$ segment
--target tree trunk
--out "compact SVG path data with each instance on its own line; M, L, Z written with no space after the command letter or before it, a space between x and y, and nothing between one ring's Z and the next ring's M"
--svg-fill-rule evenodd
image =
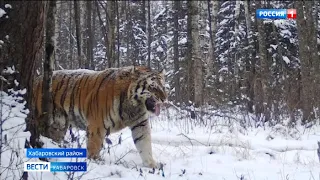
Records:
M144 1L140 2L142 3L141 7L142 11L141 16L141 24L142 22L141 29L144 31L142 32L146 32L146 21L147 23L146 16L146 2Z
M315 35L313 39L316 43L316 45L313 45L314 51L315 52L320 52L320 43L317 43L319 36L319 19L320 3L318 0L314 0L315 13L313 21L314 21L315 27L315 32L314 30ZM315 83L316 87L314 88L318 90L315 90L315 100L317 104L315 105L318 107L320 107L320 92L318 91L320 88L320 64L319 60L316 59L314 59L315 64L314 75L316 80ZM320 109L318 108L317 114L320 114ZM319 59L319 54L315 54L317 57Z
M41 118L37 119L39 123L39 133L36 138L38 139L41 133L42 134L47 134L48 136L49 137L53 137L48 133L51 131L48 131L49 127L49 119L51 119L52 115L52 111L53 107L52 102L52 91L51 87L52 79L52 74L54 63L55 41L54 43L55 31L55 22L56 4L56 0L48 1L46 18L45 27L46 33L45 31L46 36L45 41L45 51L44 72L42 90L42 111ZM37 118L39 117L37 114Z
M147 29L146 24L147 22L146 17L147 13L146 12L146 1L142 1L141 4L141 12L140 16L141 22L141 28L146 38L147 38L147 34L146 31ZM144 65L148 63L146 62L147 60L145 55L142 55L140 56L141 64L145 64Z
M32 87L33 81L32 81L35 71L35 66L41 62L41 53L43 45L43 41L45 2L41 1L29 2L31 1L4 1L5 4L10 4L13 8L7 11L9 18L0 21L0 25L1 29L0 34L0 39L5 40L5 43L0 50L0 63L1 61L0 71L2 71L5 67L14 65L18 72L15 77L19 83L19 88L26 88L27 91L24 97L27 102L26 106L30 111L26 120L27 126L26 130L31 132L32 138L37 133L34 118L34 113L32 105ZM36 139L30 138L31 144L36 145ZM8 35L10 42L8 42L6 36Z
M187 66L187 98L186 100L188 105L190 102L194 102L194 83L193 79L194 73L193 68L192 49L193 49L192 34L192 8L191 1L187 1L187 10L188 8L187 17L187 52L186 56Z
M238 90L239 78L237 78L241 75L239 75L238 58L238 44L240 44L239 30L240 12L240 1L238 0L236 0L235 12L234 17L235 17L234 22L235 20L234 33L234 46L233 48L235 49L234 54L233 61L232 65L233 63L233 82L231 86L232 87L231 91L232 97L233 95L235 99L238 94L237 92Z
M108 31L107 34L107 40L106 45L107 49L108 67L110 67L108 68L115 67L115 29L115 11L116 13L115 6L115 1L108 1L107 4L107 14L106 12L107 18Z
M96 11L98 16L100 26L100 30L102 34L105 41L105 45L107 45L106 40L107 42L108 37L107 36L107 31L104 23L102 19L102 14L101 16L99 3L100 2L96 1L95 2ZM106 46L107 50L106 48L105 59L103 60L106 60L108 52L108 48Z
M219 5L219 1L212 0L212 9L210 7L210 2L211 0L208 0L208 9L209 29L210 38L209 51L209 58L207 58L207 63L206 61L207 67L204 69L206 69L206 73L205 84L208 85L209 83L209 79L211 79L212 74L218 74L218 63L216 62L215 45L215 36L217 24L217 17Z
M131 13L130 3L127 0L126 3L126 10L125 8L126 14L125 12L126 16L125 20L129 23L126 24L126 36L127 60L128 64L131 60L131 65L135 66L137 63L134 52L135 51L135 47L133 47L134 39L133 35L133 31L132 29L133 27Z
M205 1L200 1L198 10L199 12L199 21L198 25L199 29L199 34L198 39L199 43L198 50L199 56L200 58L198 62L201 62L201 69L198 71L201 71L201 80L199 76L198 79L202 81L200 82L201 88L199 94L201 95L200 100L200 105L204 104L206 102L203 100L208 99L207 92L204 90L206 89L205 87L209 84L205 84L206 80L204 72L203 74L204 67L207 67L203 64L209 61L209 57L207 54L203 53L207 44L210 43L205 36L205 35L207 32L206 28L207 30L208 3Z
M85 1L78 1L79 10L80 18L79 22L80 26L80 35L81 43L80 50L82 65L81 63L81 68L86 68L87 58L88 56L87 51L87 47L88 43L87 42L88 38L87 29L87 19L88 15L87 8L87 2Z
M257 21L257 25L259 36L258 34L259 50L259 57L260 61L259 68L259 76L257 76L256 81L256 95L258 106L257 106L259 116L263 114L264 120L264 122L269 122L270 118L270 107L271 105L268 100L270 91L271 91L269 87L270 76L269 67L267 56L266 38L266 34L264 26L263 21L259 20L261 21ZM261 3L263 2L257 2L257 7L262 8Z
M121 16L120 18L119 7L119 3L120 2L116 1L116 6L117 22L117 67L118 69L121 65L120 64L120 20Z
M178 32L179 26L178 22L179 18L179 14L180 2L178 1L173 1L173 8L174 15L173 13L174 29L173 45L174 55L173 59L174 61L174 78L175 96L175 103L179 103L180 101L180 84L179 59L179 47L178 43L179 39L179 30Z
M141 3L141 12L140 16L141 22L141 28L147 38L147 23L146 14L147 16L146 7L146 3L147 2L143 1ZM142 55L141 56L141 63L143 64L147 64L147 63L146 60L147 62L146 56Z
M73 58L74 50L73 51L74 47L74 40L73 38L74 26L72 18L72 9L75 9L73 8L72 7L72 2L74 1L71 1L68 3L69 7L69 14L70 12L69 25L70 29L69 34L69 51L70 55L69 56L70 58L68 59L70 63L67 67L70 69L73 69L73 60L74 56Z
M313 24L311 28L310 24L314 22L307 22L313 19L308 16L308 9L303 9L304 2L301 1L295 1L295 6L297 9L297 27L299 46L299 56L301 64L301 76L302 94L301 98L302 104L303 119L303 124L310 122L315 118L313 111L313 85L312 68L313 52L310 51L313 50L312 44L313 46L312 39L310 42L310 38L316 38L314 37L308 37L313 35L310 32L310 27L312 30ZM304 17L308 19L307 21L304 18ZM310 2L305 2L307 4ZM306 14L303 12L306 11ZM311 54L311 59L310 57Z
M317 30L318 28L318 18L319 6L318 8L319 1L317 0L312 0L313 4L312 2L312 7L314 10L312 12L313 20L315 29Z
M56 1L56 14L60 14L60 17L57 16L55 19L55 30L56 28L55 35L55 42L54 40L55 46L55 53L54 51L55 57L55 69L58 68L62 64L63 67L65 67L65 64L66 60L61 61L61 47L60 49L61 41L61 31L62 19L61 12L62 7L61 5L62 1Z
M320 103L320 97L319 99L320 93L319 91L320 85L319 86L320 80L320 61L317 46L318 46L317 41L318 32L318 28L316 28L317 23L314 22L318 21L316 15L315 17L313 12L313 7L316 9L314 2L310 1L306 1L304 2L305 8L306 26L307 26L308 34L308 42L307 40L309 47L309 59L311 54L311 69L312 83L312 87L310 86L312 92L313 92L312 96L313 100L312 105L313 103L313 107L319 107ZM315 9L314 11L317 12Z
M93 60L93 42L92 25L92 21L91 23L92 17L92 1L86 1L86 12L87 10L86 19L86 23L87 27L86 32L87 36L86 37L87 44L87 57L85 63L85 68L88 69L91 67L91 63Z
M254 46L252 45L254 41L253 39L251 23L251 15L249 9L249 0L245 0L244 3L245 14L246 26L246 44L248 48L246 55L246 58L245 62L246 66L245 70L246 82L246 86L247 108L248 112L253 113L253 108L254 102L253 104L254 96L253 85L254 83L253 78L255 75L255 70L254 72L255 67L254 58L252 52Z
M74 12L76 32L77 48L77 57L79 61L78 60L79 64L78 67L81 68L82 68L83 65L81 53L81 38L80 21L80 12L79 1L75 0L74 1L74 10L75 14Z
M305 6L305 16L307 20L306 23L307 23L308 31L308 40L310 47L310 51L312 62L312 70L313 76L317 73L319 72L319 56L317 50L317 29L315 26L315 21L317 21L316 17L314 16L312 11L313 7L313 2L311 1L306 1L304 2Z
M195 1L191 1L191 15L192 41L192 46L193 44L192 51L193 70L194 74L194 102L196 107L198 107L202 105L203 85L203 80L202 67L203 69L202 61L200 53L199 32L199 10L198 8L201 2Z
M93 10L92 15L92 25L91 32L92 30L92 35L91 39L92 37L91 43L92 41L92 55L90 63L90 69L95 70L94 54L93 48L96 47L96 42L97 44L95 36L96 34L96 15L97 17L96 11L94 7L94 4L93 4L91 5ZM94 3L93 1L92 3Z
M152 36L151 21L151 13L150 0L148 0L148 56L147 65L150 69L151 65L151 48Z

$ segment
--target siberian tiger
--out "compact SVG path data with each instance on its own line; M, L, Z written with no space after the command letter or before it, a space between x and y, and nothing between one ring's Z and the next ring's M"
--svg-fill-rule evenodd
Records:
M165 88L165 82L164 71L158 72L142 66L130 66L119 68L111 68L101 71L83 70L58 70L53 72L52 79L53 117L49 121L47 130L41 134L58 142L63 140L69 125L74 126L87 131L87 153L89 159L97 159L104 142L105 136L123 129L127 127L131 129L133 141L145 166L155 168L157 165L153 158L152 153L150 127L148 117L151 115L160 115L160 107L167 99L167 94ZM33 101L35 109L36 118L39 122L42 112L41 104L42 102L42 75L35 79L34 88Z

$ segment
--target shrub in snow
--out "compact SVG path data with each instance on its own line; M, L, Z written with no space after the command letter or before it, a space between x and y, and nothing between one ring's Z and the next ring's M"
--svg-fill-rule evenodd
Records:
M23 172L23 163L26 161L24 149L26 139L29 139L31 133L23 131L26 129L25 119L29 111L24 108L26 103L22 97L26 92L26 90L17 90L9 89L6 93L0 89L0 133L1 137L0 142L1 152L0 150L1 155L0 166L1 166L0 179L21 179ZM5 81L0 81L3 83Z

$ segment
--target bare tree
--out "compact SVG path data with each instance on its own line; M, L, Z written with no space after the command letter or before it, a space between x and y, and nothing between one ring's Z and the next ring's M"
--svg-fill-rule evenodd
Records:
M193 78L194 80L193 66L192 51L193 47L192 36L192 18L191 18L193 13L192 12L192 8L191 1L187 1L187 10L188 8L187 15L187 53L185 57L187 64L187 71L186 75L187 81L187 98L184 100L189 104L190 100L192 102L194 102L194 83Z
M259 35L258 34L259 52L259 58L260 62L258 72L260 73L256 76L255 83L256 81L255 87L256 85L255 92L256 96L255 96L257 103L257 112L259 115L263 115L264 119L264 121L268 122L270 117L270 108L271 104L269 102L269 96L270 90L269 83L270 77L269 66L267 56L266 38L266 34L263 21L262 20L258 20L257 22L257 26ZM257 7L262 8L262 3L264 2L257 2Z
M72 7L73 3L73 1L69 1L68 3L69 15L70 13L69 22L69 27L70 31L69 32L69 51L70 53L69 58L70 56L69 60L70 64L69 68L72 69L74 68L73 62L74 56L73 57L74 51L74 34L73 36L75 26L73 22L73 10L74 8Z
M180 102L180 76L179 67L180 69L179 60L179 43L178 45L179 37L179 30L178 32L179 26L178 22L179 18L179 14L180 2L178 1L173 1L174 15L173 14L174 28L173 46L174 52L174 58L173 56L174 62L174 79L175 97L175 101L176 103Z
M318 106L319 108L320 104L320 94L318 90L320 87L319 82L320 84L320 66L319 53L317 48L318 44L317 42L318 36L318 28L314 25L317 25L317 16L315 16L313 12L317 13L317 8L316 4L312 1L306 1L305 3L304 1L305 10L306 24L308 32L308 42L307 40L309 47L309 57L311 54L311 63L312 83L313 87L309 87L312 88L313 105L314 107Z
M209 52L209 56L207 59L205 70L206 70L205 81L205 83L206 87L209 83L209 79L211 79L213 74L218 74L218 64L216 60L215 47L215 36L217 24L217 17L219 5L219 1L212 0L208 0L208 10L209 30L210 37ZM210 91L209 87L205 89L208 91ZM210 4L212 4L212 8L210 8ZM205 93L207 94L211 93L209 92Z
M146 12L146 2L144 1L142 1L141 4L142 13L139 15L141 15L140 20L141 18L141 24L142 22L141 29L144 31L142 32L146 32L147 27L146 26L146 21L147 23L146 17L147 13Z
M148 11L148 24L147 22L148 26L148 57L147 64L150 69L151 65L151 46L152 36L151 21L151 13L150 0L148 0L148 6L147 4L148 8L147 7Z
M192 1L191 4L191 14L192 40L192 46L193 44L192 51L192 56L194 76L194 99L195 105L196 107L202 105L203 85L203 76L202 72L203 64L200 54L199 33L199 5L200 5L198 1Z
M198 12L199 16L199 38L199 46L199 50L198 51L200 60L196 63L201 62L201 67L199 71L200 72L201 70L201 81L200 85L202 86L201 91L201 96L200 105L204 104L205 103L205 99L207 100L208 98L207 93L205 90L208 84L204 82L206 82L206 74L204 73L205 67L208 65L204 64L209 61L210 57L211 56L204 52L207 52L207 45L210 44L210 40L206 37L207 30L208 10L208 3L205 1L200 1L199 4Z
M313 52L314 48L316 48L316 45L312 39L316 38L313 33L314 26L312 20L311 9L306 9L311 6L308 4L313 2L295 1L295 6L297 9L297 25L299 45L299 54L301 65L301 76L302 94L301 98L302 104L303 119L303 123L307 123L311 121L315 118L313 111L313 107L314 103L313 98L313 77L312 70L313 68L312 61L317 57L313 54L318 51ZM303 7L305 4L306 6L305 10ZM311 59L310 57L311 54Z
M106 11L107 19L107 39L106 43L107 53L108 63L108 67L115 67L115 28L116 2L114 1L108 1L107 4L107 13Z
M9 12L10 18L0 22L1 29L0 34L0 39L8 40L5 47L1 49L0 57L2 65L0 67L0 71L2 72L2 68L14 65L16 69L19 73L15 75L15 77L19 83L19 88L26 88L27 92L24 97L27 102L27 107L30 111L26 120L27 126L26 130L31 132L32 136L35 132L36 128L31 104L32 98L32 81L36 68L37 62L40 62L43 39L44 24L45 2L41 1L32 2L28 1L4 1L4 3L9 3L12 7L12 11ZM32 146L36 144L36 139L30 139Z
M81 29L80 22L80 12L79 1L75 0L74 1L74 15L75 21L76 33L77 49L77 57L79 61L79 63L78 67L80 67L81 68L83 64L82 59L82 53L81 46L82 48L81 44L82 46L81 39L81 31L80 27Z
M120 65L120 45L121 47L120 42L120 18L119 7L119 3L117 0L116 4L116 8L117 20L117 66L119 69Z
M240 8L240 1L238 0L236 0L235 10L234 19L235 17L234 23L235 21L234 30L234 43L233 48L237 49L239 47L240 41L239 34ZM234 76L233 77L234 83L232 83L231 95L232 93L235 97L236 95L237 87L239 83L239 68L240 68L238 64L239 64L239 58L238 51L235 51L233 59L233 64L232 62L233 68L233 72Z
M91 64L93 60L93 41L92 24L92 1L86 1L86 12L87 10L86 19L86 26L87 24L86 32L87 36L86 40L87 46L87 57L85 63L85 68L88 69L91 67L92 67Z
M52 111L53 107L52 106L52 91L51 87L52 79L52 75L54 67L54 54L55 44L54 40L55 34L55 20L56 6L56 2L57 1L53 0L48 2L47 9L45 27L45 32L46 36L45 41L45 53L44 70L42 90L42 114L39 114L41 118L37 119L39 124L38 129L40 133L35 135L39 138L40 134L45 134L50 133L49 128L49 119L51 119L52 115ZM51 137L50 134L49 137Z
M55 66L56 68L60 66L59 65L63 64L64 67L65 65L66 60L62 60L61 57L61 46L62 42L61 38L62 35L61 30L62 22L63 18L61 17L62 11L62 1L58 1L58 0L56 2L56 14L60 15L58 16L60 17L55 18L55 27L56 25L55 32L55 50L54 55L55 53Z
M253 83L253 78L255 75L255 58L253 57L252 50L254 39L253 41L252 27L251 14L249 10L250 7L249 0L245 0L244 3L245 14L246 28L246 45L252 48L248 48L246 55L245 64L245 74L246 84L247 108L248 112L253 113L253 107L254 103L253 102L254 98Z

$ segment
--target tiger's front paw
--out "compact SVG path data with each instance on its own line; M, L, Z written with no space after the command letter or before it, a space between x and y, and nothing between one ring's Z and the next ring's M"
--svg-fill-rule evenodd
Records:
M148 160L144 162L143 161L143 166L150 168L155 168L156 170L159 166L159 165L154 159L150 159Z
M166 165L160 162L156 162L155 160L151 160L142 164L145 165L143 166L153 169L164 169L162 168Z

